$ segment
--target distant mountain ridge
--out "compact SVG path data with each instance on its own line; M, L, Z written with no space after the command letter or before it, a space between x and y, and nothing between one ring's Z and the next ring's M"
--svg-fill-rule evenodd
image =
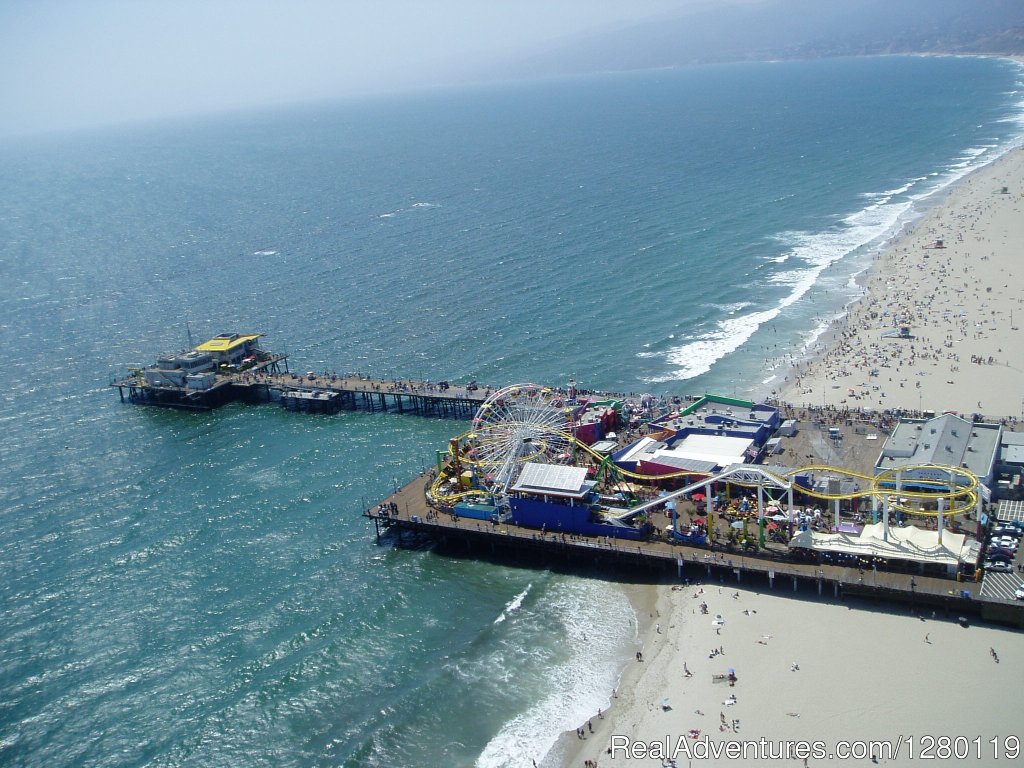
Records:
M500 67L509 76L536 76L680 66L701 63L907 53L1024 54L1024 0L768 0L760 4L731 5L721 3L687 7L635 25L596 34L583 35L516 61Z

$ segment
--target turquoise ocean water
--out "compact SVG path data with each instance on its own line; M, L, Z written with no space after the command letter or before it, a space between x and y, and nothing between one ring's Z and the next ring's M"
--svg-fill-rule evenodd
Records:
M114 375L186 345L186 322L198 339L224 331L266 331L268 347L291 354L293 368L495 383L576 381L616 391L767 395L785 354L798 354L857 292L853 280L877 245L950 183L1021 141L1021 71L1009 61L943 58L877 58L693 68L420 93L347 103L4 144L0 156L0 339L6 360L0 375L0 764L15 766L526 766L606 701L634 641L634 615L622 587L596 573L564 574L376 546L359 510L428 466L459 422L363 413L318 417L238 404L204 415L123 406L107 385Z

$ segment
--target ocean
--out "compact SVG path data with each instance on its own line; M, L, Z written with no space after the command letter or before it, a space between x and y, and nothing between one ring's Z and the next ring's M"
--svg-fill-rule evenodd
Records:
M377 544L360 511L421 472L465 425L457 421L360 412L316 416L239 403L205 414L125 406L108 385L115 375L220 332L264 332L268 349L289 353L291 368L434 380L560 384L615 391L765 397L860 290L856 280L877 248L959 178L1022 142L1022 69L1006 59L882 57L799 62L735 64L457 88L20 140L0 145L0 338L7 360L0 375L0 764L14 766L528 766L608 700L636 643L636 610L615 573L554 570Z

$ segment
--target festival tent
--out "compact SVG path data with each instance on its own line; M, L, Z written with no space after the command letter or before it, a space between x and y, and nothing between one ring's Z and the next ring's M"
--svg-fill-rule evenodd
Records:
M809 549L819 552L832 552L867 557L880 557L888 559L898 559L916 562L941 564L955 568L961 562L971 561L970 549L965 544L966 536L945 530L940 545L937 532L911 526L901 527L890 527L887 542L883 535L884 524L880 523L865 525L860 535L845 533L824 534L811 531L800 531L789 543L789 547Z

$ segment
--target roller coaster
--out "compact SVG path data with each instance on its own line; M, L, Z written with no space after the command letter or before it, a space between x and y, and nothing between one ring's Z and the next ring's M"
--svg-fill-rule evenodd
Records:
M716 473L687 470L654 475L628 470L613 463L610 456L599 453L572 434L568 408L555 390L530 384L510 386L494 393L481 405L470 430L451 439L446 457L428 492L434 501L444 505L505 495L525 462L591 467L599 483L612 493L630 483L653 487L685 479L689 481L684 487L628 508L620 517L628 517L716 483L758 490L759 503L765 491L771 504L774 490L794 494L829 503L868 498L874 505L885 504L890 511L917 517L956 517L976 510L980 493L978 477L961 467L927 464L893 468L874 476L824 464L814 464L778 472L777 468L754 464L735 465Z

